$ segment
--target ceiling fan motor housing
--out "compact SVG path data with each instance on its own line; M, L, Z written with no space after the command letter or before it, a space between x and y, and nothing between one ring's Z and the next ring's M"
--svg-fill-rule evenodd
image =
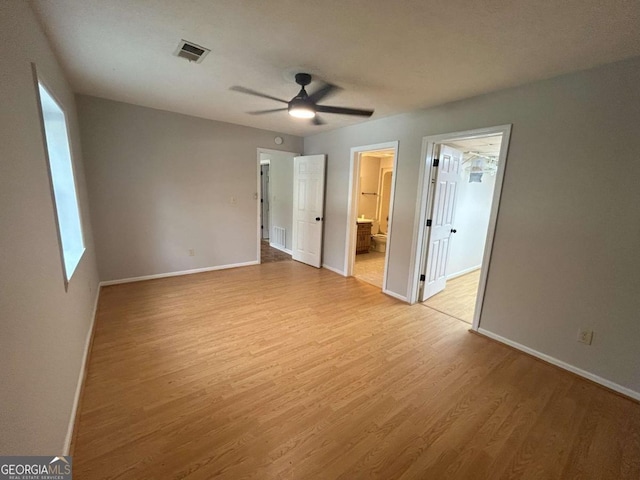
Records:
M303 87L306 86L310 84L312 79L311 75L307 73L299 73L295 75L295 82Z
M292 99L288 103L288 112L304 110L314 113L309 113L308 116L312 116L316 113L315 104L309 97L304 87L311 83L311 75L304 73L298 73L295 77L296 81L301 87L300 92Z

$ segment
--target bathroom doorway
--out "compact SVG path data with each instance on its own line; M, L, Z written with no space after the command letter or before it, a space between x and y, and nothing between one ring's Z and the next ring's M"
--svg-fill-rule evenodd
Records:
M397 167L397 142L373 145L352 149L349 217L347 232L347 250L345 254L345 270L347 276L353 276L377 287L386 292L386 277L391 231L395 180L395 174Z

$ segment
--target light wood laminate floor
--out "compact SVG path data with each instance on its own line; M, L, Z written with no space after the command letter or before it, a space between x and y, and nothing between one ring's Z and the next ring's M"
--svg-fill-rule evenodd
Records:
M385 254L386 253L374 251L369 251L371 252L355 255L354 273L353 271L355 277L370 284L382 289L384 272Z
M640 475L640 405L587 381L500 344L469 332L463 323L421 305L409 306L382 294L379 289L354 279L291 261L106 287L102 289L92 350L73 447L75 479L366 479L638 479Z
M293 258L289 254L270 246L268 239L266 240L262 239L261 242L261 263L268 263L284 261L289 261Z
M480 277L480 269L448 281L445 289L422 303L423 305L434 309L470 324L472 323Z

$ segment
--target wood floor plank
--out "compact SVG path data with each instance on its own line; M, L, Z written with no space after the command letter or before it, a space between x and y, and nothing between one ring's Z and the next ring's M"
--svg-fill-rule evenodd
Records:
M105 287L101 290L94 337L74 444L74 479L293 479L426 478L449 479L543 478L548 479L587 478L636 479L640 477L640 405L494 341L470 334L463 322L421 305L409 306L382 294L377 287L288 260L256 266Z
M480 268L474 271L447 281L445 289L439 293L431 297L421 304L456 318L470 324L473 322L473 316L475 309L478 287L480 280Z

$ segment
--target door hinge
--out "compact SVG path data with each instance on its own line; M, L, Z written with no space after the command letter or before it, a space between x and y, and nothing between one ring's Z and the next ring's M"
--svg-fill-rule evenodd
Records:
M435 158L434 160L433 158L433 167L438 167L439 165L439 159Z
M260 173L261 177L263 175L263 171L261 169Z
M260 199L260 202L262 203L265 201L262 199Z
M426 224L427 227L430 227L432 224L432 219L427 219Z
M426 281L426 276L425 274L421 274L420 277L420 279L418 280L422 281Z

